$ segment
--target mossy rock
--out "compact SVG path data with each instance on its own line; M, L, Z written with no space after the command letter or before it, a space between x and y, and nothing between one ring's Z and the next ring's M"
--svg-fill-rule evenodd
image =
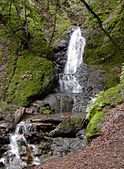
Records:
M17 62L16 67L15 73L10 84L8 89L7 94L6 100L9 102L11 102L18 105L25 106L29 105L34 99L40 96L40 97L44 97L44 94L48 93L51 89L55 75L55 70L52 62L44 58L43 58L24 52L22 56L19 56L19 58Z
M96 113L97 112L103 111L105 108L110 107L115 107L117 105L122 102L123 98L122 99L121 91L123 90L123 86L119 84L120 85L118 85L115 87L113 87L105 91L103 91L99 94L97 95L97 99L94 104L91 104L87 109L88 114L87 115L87 120L88 118L89 122Z
M120 82L123 86L124 84L124 62L122 65L122 72L120 78Z
M51 114L52 112L51 108L49 107L41 106L40 109L40 114L47 115Z
M12 107L6 103L1 101L0 104L0 112L12 112Z
M61 136L62 137L75 137L77 132L81 129L82 123L82 119L78 117L76 118L68 117L66 118L65 118L63 122L58 125L55 129L50 132L50 136L55 137Z
M86 129L86 135L87 141L89 141L93 138L99 135L100 134L102 121L106 110L106 108L114 107L119 104L124 100L124 66L122 66L122 71L120 79L120 84L105 91L104 91L97 95L97 97L96 101L87 108L87 111L88 113L86 118L89 123Z
M99 135L100 135L101 129L103 118L105 114L104 112L97 112L92 118L89 123L86 130L86 138L88 142L92 139Z

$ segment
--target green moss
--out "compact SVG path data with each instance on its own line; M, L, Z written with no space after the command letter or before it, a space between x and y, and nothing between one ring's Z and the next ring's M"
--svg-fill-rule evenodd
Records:
M90 121L92 118L96 113L96 112L100 112L104 110L105 108L110 107L114 107L118 104L122 102L123 99L121 93L123 89L122 85L118 85L115 87L113 87L105 91L104 91L97 95L97 101L96 99L95 103L91 104L87 109L88 114L87 115L87 119Z
M92 139L99 135L100 135L101 128L103 119L105 113L103 112L97 112L90 121L87 127L86 132L86 138L88 142Z
M76 118L66 117L63 122L58 125L55 129L50 132L51 137L52 136L56 136L54 137L59 136L69 136L67 137L71 136L71 137L76 135L77 132L81 129L82 119L80 118Z
M62 38L66 36L71 25L70 21L65 11L58 11L60 12L57 16L57 20L56 31L55 31L52 43L52 46L56 46L60 41Z
M48 93L52 86L52 80L54 79L55 71L52 62L47 60L47 59L36 56L33 55L25 52L22 56L20 56L17 62L15 74L14 75L11 83L9 86L8 93L7 91L7 96L6 100L15 104L18 104L23 106L27 106L34 98L38 96L43 97L43 94Z
M40 113L46 115L52 114L50 113L52 112L50 108L43 106L41 106L40 109Z
M124 21L123 23L124 18L124 14L123 5L114 0L114 1L108 0L110 1L101 0L103 1L95 1L92 5L93 9L98 15L101 19L103 23L103 26L112 38L115 44L110 40L100 28L96 19L93 19L93 17L89 12L89 16L85 22L87 26L87 31L91 33L88 36L87 43L85 49L84 58L85 56L85 62L92 65L96 65L100 67L105 70L107 72L105 81L104 82L106 90L107 88L115 86L119 82L117 74L113 73L112 69L117 66L120 67L121 65L124 61L124 51L123 53L124 47L124 38L123 34L124 28Z
M0 109L3 111L8 112L12 112L12 110L11 106L4 102L0 102Z
M43 34L39 29L39 31L37 30L33 32L32 31L32 35L30 41L30 48L32 52L33 53L37 55L37 56L41 56L44 57L42 56L46 57L46 53L49 52L50 49L48 49L48 44Z
M122 68L122 72L120 78L120 82L123 86L124 84L124 64L123 62Z
M61 130L65 131L71 129L69 128L74 128L79 130L80 128L81 130L81 125L82 119L80 118L72 118L68 117L68 118L63 121L63 122L59 124L58 128L60 129L61 127Z
M90 122L89 123L86 129L86 137L88 142L89 140L93 138L100 134L101 124L103 118L106 110L106 108L114 107L122 102L124 98L124 66L122 66L122 71L120 80L120 84L105 91L103 91L97 95L97 97L96 101L87 108L87 115L86 119Z

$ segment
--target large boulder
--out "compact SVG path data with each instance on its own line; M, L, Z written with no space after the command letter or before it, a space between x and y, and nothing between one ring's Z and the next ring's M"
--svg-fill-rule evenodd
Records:
M6 100L15 104L22 105L20 106L25 106L29 105L30 102L38 97L43 97L43 95L48 93L51 89L53 85L53 81L55 76L55 70L52 62L44 58L30 54L26 52L21 56L19 56L16 67L14 75L8 89L7 94Z
M82 122L82 118L78 117L73 117L75 118L71 117L65 117L64 121L59 124L56 128L49 133L49 136L56 137L60 136L63 137L75 137L77 132L80 130L81 130Z

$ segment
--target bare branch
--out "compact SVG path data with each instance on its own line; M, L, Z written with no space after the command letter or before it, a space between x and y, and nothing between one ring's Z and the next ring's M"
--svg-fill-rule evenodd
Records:
M81 0L81 1L91 13L97 20L100 28L104 33L117 48L117 45L113 39L110 35L108 31L103 28L102 22L98 15L96 14L90 6L85 0Z

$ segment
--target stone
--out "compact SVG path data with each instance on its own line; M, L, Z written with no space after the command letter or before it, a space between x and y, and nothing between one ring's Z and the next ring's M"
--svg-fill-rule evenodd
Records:
M85 129L83 129L79 131L76 135L76 137L81 138L79 139L84 139L86 134L86 133Z
M25 111L25 109L26 108L22 107L18 109L17 109L14 114L14 122L17 123L18 123L21 118L23 115Z
M74 117L76 118L68 117L69 116L65 117L64 121L61 123L53 130L49 133L49 136L53 137L57 137L59 136L64 137L68 136L66 137L75 137L77 132L81 129L82 119L77 117L78 118Z
M83 149L85 147L86 143L85 141L79 138L67 138L57 137L59 138L55 138L54 137L53 142L51 145L51 149L53 153L53 156L60 156L58 157L66 155L69 153L79 149Z
M2 128L6 129L9 125L9 123L4 121L1 121L0 124L0 130Z
M5 115L4 119L6 122L10 122L14 121L14 115L9 113Z

